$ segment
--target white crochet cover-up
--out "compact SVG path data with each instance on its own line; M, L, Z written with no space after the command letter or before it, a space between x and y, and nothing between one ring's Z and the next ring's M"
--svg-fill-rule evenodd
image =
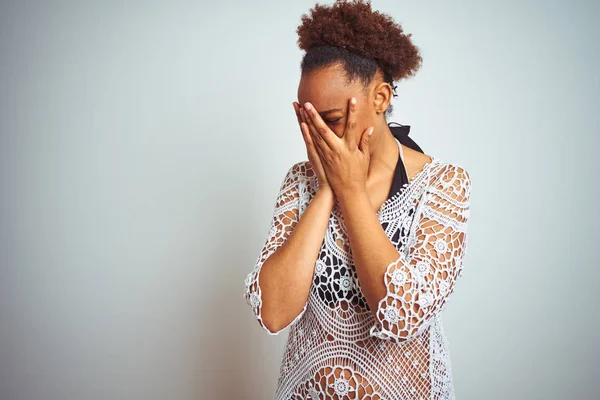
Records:
M318 180L308 161L301 161L290 167L282 183L274 208L274 213L268 236L254 267L245 279L244 297L262 327L269 335L276 335L286 328L290 329L280 368L275 399L371 399L375 400L424 399L454 399L450 357L440 315L462 272L462 262L466 249L467 222L469 215L471 181L468 172L459 166L430 156L431 161L396 193L383 203L377 215L386 234L399 252L399 258L382 269L382 283L387 287L387 294L379 303L375 314L368 308L357 277L342 215L337 202L332 209L327 229L315 267L309 297L302 311L286 327L274 332L265 327L261 318L261 292L259 276L263 264L286 240L318 189ZM319 292L328 294L335 301L327 302ZM326 266L324 259L331 261Z

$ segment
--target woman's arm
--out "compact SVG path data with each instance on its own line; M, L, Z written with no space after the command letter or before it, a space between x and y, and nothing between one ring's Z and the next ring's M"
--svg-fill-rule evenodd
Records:
M289 169L282 183L275 205L270 231L253 270L247 275L245 283L245 297L262 327L270 334L275 335L298 320L305 311L313 277L315 265L335 201L333 191L327 187L318 190L300 218L299 215L299 176L306 173L304 162L299 162Z
M423 331L442 308L448 297L452 292L456 281L461 272L466 246L466 231L469 212L471 180L467 171L455 165L446 165L424 195L426 199L421 209L416 210L416 239L409 251L408 258L400 254L385 233L371 205L366 191L337 194L347 230L356 270L364 296L377 321L370 331L371 336L401 342Z

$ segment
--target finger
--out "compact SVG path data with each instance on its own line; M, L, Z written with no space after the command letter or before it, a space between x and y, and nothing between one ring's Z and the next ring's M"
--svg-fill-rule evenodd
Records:
M308 127L308 120L307 122L306 117L304 113L304 109L301 107L300 106L299 111L301 119L301 121L307 124Z
M299 110L300 120L300 125L303 135L306 138L304 139L309 141L311 146L315 147L314 139L310 130L310 128L307 122L304 114L304 110L300 107L297 109Z
M300 113L300 107L298 103L294 102L293 103L293 104L297 119L300 130L302 135L304 136L304 133L301 126L302 120Z
M300 103L294 102L293 101L293 105L297 118L299 125L302 121L302 118L300 114L300 110L301 108L299 104Z
M305 133L302 127L302 122L303 124L304 119L302 115L302 108L299 103L295 102L293 102L297 117L299 126L302 134L304 137Z
M303 120L303 124L310 139L316 155L320 160L323 164L324 155L324 151L321 146L322 141L318 141L318 135L314 131L314 127L311 127L310 122L310 118L306 114L305 110L302 107L300 110Z
M311 119L307 114L303 107L301 110L302 116L308 132L311 138L311 141L319 158L321 159L321 163L324 158L325 153L325 149L322 147L327 145L318 134L314 125Z
M303 122L307 125L310 134L313 142L318 148L320 146L320 142L316 140L316 138L317 134L316 134L314 125L313 125L312 121L308 116L305 109L301 108L300 110Z
M312 126L311 125L310 119L306 114L304 108L300 108L300 112L303 123L306 125L307 131L310 137L313 144L317 148L321 145L316 141L315 137L315 133L312 131L314 130Z
M361 136L361 140L359 146L359 150L364 154L369 155L369 141L374 129L374 127L370 127L365 130Z
M307 148L307 154L310 160L311 153L312 141L309 134L308 134L306 125L302 122L300 124L300 129Z
M304 108L310 124L313 129L316 141L324 151L331 151L339 145L335 141L340 139L332 132L322 119L313 105L307 102Z
M300 119L301 117L300 127L305 140L310 140L312 144L311 134L310 136L310 134L308 125L303 121L302 112L300 108L299 114L301 115Z
M322 165L323 154L319 146L315 144L314 137L307 123L303 121L301 124L301 127L303 131L303 134L307 143L308 151L313 153L311 154L319 160ZM303 114L302 108L301 110L301 114ZM304 119L304 114L303 117Z
M304 110L298 103L298 109L300 117L300 124L303 130L303 133L307 135L311 140L311 144L315 145L311 130L304 112Z
M319 155L316 151L316 150L313 142L311 136L308 131L308 127L305 123L301 123L301 128L307 149L307 154L310 160L311 158L315 159L316 158L318 162Z
M357 102L355 97L352 97L349 102L348 107L347 119L344 134L343 136L347 144L349 149L355 149L358 145L356 136L357 136L356 128L357 124L356 115L356 104Z

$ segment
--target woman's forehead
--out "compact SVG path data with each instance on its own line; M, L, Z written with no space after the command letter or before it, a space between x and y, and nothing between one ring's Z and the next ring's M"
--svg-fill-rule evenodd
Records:
M303 74L299 83L298 90L298 102L302 105L306 102L311 102L318 111L334 108L338 108L346 102L353 96L360 96L358 89L357 81L349 83L346 76L332 68L328 69L315 71L307 74Z

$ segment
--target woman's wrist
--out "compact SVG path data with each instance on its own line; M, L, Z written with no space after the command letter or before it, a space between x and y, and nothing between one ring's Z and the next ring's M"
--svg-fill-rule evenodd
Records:
M319 187L315 195L327 199L332 208L335 203L336 199L335 194L333 190L330 186L324 185Z

